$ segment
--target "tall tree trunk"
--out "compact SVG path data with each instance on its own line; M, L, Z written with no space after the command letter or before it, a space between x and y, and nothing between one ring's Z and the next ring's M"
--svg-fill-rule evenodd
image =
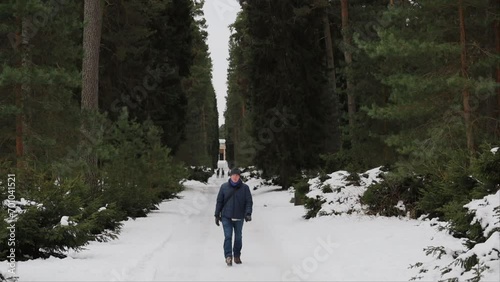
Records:
M464 112L464 121L466 129L466 133L467 147L472 156L475 152L475 148L472 123L471 118L470 96L470 92L467 86L464 86L462 93ZM460 35L461 57L461 74L464 79L468 78L467 62L466 39L465 22L464 15L463 0L459 0L458 2L460 29Z
M89 110L94 111L98 110L98 102L99 58L99 51L101 36L102 14L102 8L100 0L85 0L84 5L84 20L85 22L83 38L83 48L84 54L82 68L82 87L81 104L82 110Z
M346 89L348 101L348 114L350 130L351 138L351 142L354 135L355 118L356 108L355 102L355 98L352 92L352 78L350 77L349 70L352 64L352 54L350 50L351 46L351 40L349 28L348 9L348 0L341 0L341 8L342 28L342 32L344 44L344 55L346 63L346 69L348 70L346 73L346 79L347 89Z
M341 136L339 120L340 115L339 104L339 98L337 94L336 87L336 80L334 58L333 41L330 28L330 22L328 16L328 6L323 8L322 20L323 22L323 29L325 40L326 53L327 63L327 69L328 73L329 85L330 92L332 96L331 115L332 119L331 126L332 137L330 141L332 143L327 145L328 150L331 153L335 153L339 151L341 147Z
M94 113L98 111L98 96L99 74L99 53L101 37L102 13L101 0L84 0L84 20L83 43L83 49L84 53L82 67L82 82L81 105L82 111L90 113ZM91 152L86 158L88 166L88 170L86 174L86 182L96 193L98 188L97 175L97 156ZM82 132L86 140L84 144L88 146L91 145L88 142L95 139L95 133L92 129L92 125L85 122L82 128Z

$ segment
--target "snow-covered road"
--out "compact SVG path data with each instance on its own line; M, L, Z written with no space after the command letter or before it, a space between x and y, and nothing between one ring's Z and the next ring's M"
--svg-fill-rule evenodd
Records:
M243 237L242 264L229 267L225 265L222 248L223 238L222 226L215 226L213 215L216 197L220 184L227 179L212 177L207 185L191 181L186 183L186 190L181 193L182 198L164 202L145 218L126 221L119 239L105 243L92 242L83 252L70 252L68 258L62 259L35 260L17 263L20 281L264 281L298 281L302 280L345 281L406 281L415 275L415 270L407 268L412 264L430 260L421 250L430 245L438 246L444 242L460 244L458 240L419 221L403 219L359 216L347 216L325 217L309 220L302 219L304 208L290 203L291 193L284 191L275 191L271 188L263 187L252 191L254 202L253 220L244 224ZM1 265L0 270L5 271L7 265Z
M266 213L255 212L253 221L244 224L242 258L243 264L239 265L234 264L230 269L225 263L222 247L223 239L222 226L215 226L213 215L217 193L221 184L227 178L212 178L208 185L200 185L194 182L187 182L182 200L176 200L163 204L159 212L155 213L156 220L154 225L163 225L159 231L151 230L142 230L150 239L158 242L157 247L146 252L140 264L134 267L123 267L118 280L133 281L202 281L211 280L216 281L259 280L263 281L280 280L284 267L291 265L286 256L281 244L277 241L280 236L273 236L273 230L269 225L274 220L266 219ZM256 207L262 206L258 196L254 198ZM299 212L296 217L301 221ZM285 207L291 205L284 202Z

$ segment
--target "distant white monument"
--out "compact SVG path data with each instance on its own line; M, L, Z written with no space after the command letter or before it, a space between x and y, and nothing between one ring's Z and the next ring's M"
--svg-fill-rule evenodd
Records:
M218 163L217 167L225 170L226 172L229 169L228 164L226 160L226 140L224 139L219 139L219 143L220 145L219 150L219 154Z

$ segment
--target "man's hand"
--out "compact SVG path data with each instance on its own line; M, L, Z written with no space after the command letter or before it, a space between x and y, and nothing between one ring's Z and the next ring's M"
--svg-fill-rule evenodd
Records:
M220 223L219 223L221 219L220 216L215 216L215 224L218 226L220 226Z
M248 213L245 217L245 221L247 222L252 220L250 213L249 215Z

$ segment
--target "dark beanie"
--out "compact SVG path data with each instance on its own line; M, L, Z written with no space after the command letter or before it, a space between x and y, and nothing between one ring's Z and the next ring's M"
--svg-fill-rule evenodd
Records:
M236 174L241 175L241 171L237 168L234 168L230 171L230 175Z

